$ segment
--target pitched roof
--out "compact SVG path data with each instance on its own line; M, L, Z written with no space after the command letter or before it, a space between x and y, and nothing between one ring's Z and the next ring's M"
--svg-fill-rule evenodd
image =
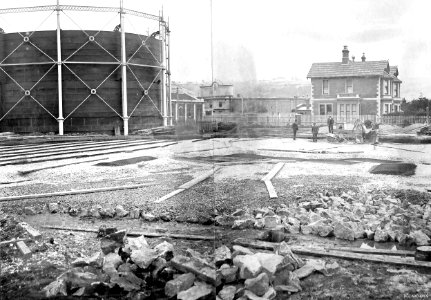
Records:
M318 63L313 63L306 78L320 78L341 77L374 76L378 76L387 75L388 67L388 61L384 60L379 61L373 61L357 62L349 61L348 64L343 64L340 62Z
M181 93L172 92L171 95L172 100L199 100L196 98L189 94L184 92L183 93L179 92Z
M390 66L390 74L396 77L399 75L398 68L397 66Z

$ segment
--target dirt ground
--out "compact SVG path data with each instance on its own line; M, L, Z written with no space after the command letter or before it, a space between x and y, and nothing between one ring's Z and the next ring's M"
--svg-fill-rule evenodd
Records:
M0 211L32 225L43 234L42 241L29 247L35 250L30 258L24 259L16 252L1 256L0 287L2 299L21 299L42 298L40 290L68 268L71 261L78 257L88 256L99 249L100 242L95 233L46 229L45 225L77 227L97 229L102 225L114 225L121 229L160 233L176 233L215 236L215 241L194 241L170 238L149 238L151 245L164 240L173 243L177 252L191 248L202 253L212 254L215 247L221 244L232 245L234 239L240 237L255 238L263 231L254 229L234 230L199 221L223 214L229 214L238 209L288 206L295 203L317 199L319 193L327 192L337 195L350 191L356 193L376 190L405 196L408 201L430 201L431 155L431 144L417 145L387 143L378 145L332 144L322 140L316 143L303 139L293 140L289 138L264 138L248 139L227 138L203 140L184 140L168 147L108 155L102 164L93 162L41 170L24 175L24 171L69 163L72 159L28 164L0 166L0 197L5 197L147 183L145 187L125 190L0 202ZM315 273L302 281L303 291L292 295L288 299L431 299L431 270L416 270L366 262L324 258L324 260L338 263L340 267L335 273L326 275ZM99 206L114 208L120 203L127 211L136 207L158 216L167 216L164 221L150 222L128 218L107 219L85 218L69 215L70 209L83 210ZM390 243L371 243L367 240L350 241L291 233L288 241L294 245L360 247L363 243L387 250L398 244ZM373 174L369 172L372 167L389 162L405 162L416 164L415 175L408 176ZM171 198L159 203L154 202L174 190L184 183L218 166L214 176ZM285 162L284 166L272 181L279 198L270 199L265 185L261 180L278 162ZM60 211L54 214L48 212L47 203L59 203ZM33 207L37 215L25 214L25 207ZM287 299L285 294L278 299Z

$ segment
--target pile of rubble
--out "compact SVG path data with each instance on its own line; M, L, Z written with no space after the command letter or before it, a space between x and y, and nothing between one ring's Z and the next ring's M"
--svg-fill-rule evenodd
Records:
M33 252L41 252L47 250L47 246L41 239L41 234L27 223L21 222L16 218L7 214L0 212L0 259L8 261L19 255L26 257L31 256Z
M419 135L431 135L431 126L426 126L422 128L416 133Z
M247 210L240 209L229 215L217 216L215 220L218 226L228 226L234 229L254 228L259 229L278 229L288 233L297 234L301 233L318 235L322 237L334 236L341 239L350 240L365 238L379 242L393 241L403 245L416 245L421 246L430 244L431 230L431 201L421 204L412 204L382 193L356 195L351 192L336 196L329 193L320 194L317 200L305 201L287 206L283 204L276 209L269 207L261 209Z
M327 265L321 260L309 260L305 262L294 254L286 243L282 242L274 252L264 251L257 252L235 244L231 249L224 245L216 249L212 255L199 253L191 249L178 253L172 244L165 241L151 247L144 237L128 237L125 229L119 231L115 228L100 227L98 234L101 238L101 250L90 257L79 258L71 263L71 268L42 289L46 297L62 296L97 297L107 296L128 299L178 299L187 300L210 299L228 300L239 299L243 300L274 299L277 294L289 294L301 291L300 279L304 278L316 271L326 274L339 267L336 263Z
M122 205L117 205L115 208L111 207L103 207L99 205L88 208L76 206L62 205L53 201L52 203L47 204L46 209L50 214L61 213L65 213L71 215L69 216L84 218L96 218L100 219L111 218L122 218L141 219L147 222L154 222L160 220L167 222L171 221L175 221L179 223L190 223L195 224L210 225L214 224L214 218L205 215L193 216L186 216L182 214L166 211L160 213L156 215L152 213L149 209L142 209L138 207L134 207L127 211ZM23 213L27 215L35 215L44 210L42 209L38 209L34 207L28 206L24 208Z

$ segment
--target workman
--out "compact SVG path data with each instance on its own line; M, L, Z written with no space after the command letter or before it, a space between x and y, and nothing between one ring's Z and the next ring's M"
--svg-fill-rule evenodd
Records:
M296 118L295 120L291 126L293 131L293 140L296 140L296 134L298 130L298 126Z
M317 142L317 136L319 129L319 125L318 127L314 121L312 124L311 130L312 129L313 142Z

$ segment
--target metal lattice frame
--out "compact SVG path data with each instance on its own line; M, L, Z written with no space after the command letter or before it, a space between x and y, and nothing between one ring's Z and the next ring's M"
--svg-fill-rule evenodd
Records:
M24 40L4 58L0 63L0 70L4 73L22 90L23 94L17 101L0 119L1 122L21 101L27 97L31 98L59 123L59 135L63 135L63 122L74 114L76 110L89 99L91 95L95 95L117 115L123 119L124 129L124 135L128 135L128 121L145 97L151 102L162 117L164 126L172 125L172 107L170 93L170 86L169 27L162 17L123 8L123 0L120 0L120 7L104 7L60 5L58 0L56 5L41 6L18 8L0 9L0 14L52 11L33 32L27 35L17 32ZM95 34L91 35L80 27L78 23L69 16L65 11L83 11L116 13L120 15L121 37L121 56L120 60L96 40L97 35L109 24L110 20ZM138 34L137 36L140 40L140 46L133 52L132 56L126 59L126 51L124 23L125 15L135 16L157 21L159 25L159 35L161 42L161 54L159 59L147 45L148 36L145 40ZM63 117L62 71L62 66L74 75L89 90L89 94L65 117ZM58 118L30 93L57 64L58 70ZM57 60L50 56L37 46L30 38L55 11L57 15ZM61 56L61 37L60 16L62 12L71 21L89 38L64 60ZM42 64L51 65L48 69L30 89L26 89L4 69L9 66L29 66ZM99 94L98 89L121 67L122 81L122 112L117 111ZM103 79L97 86L93 87L76 74L69 65L74 64L102 64L115 66L112 72ZM43 54L50 61L42 62L18 63L9 64L3 63L11 56L24 44L29 44ZM72 57L89 43L94 43L115 60L110 62L80 61L70 61ZM127 69L143 91L143 94L128 116L127 93ZM155 68L159 70L149 86L145 87L130 66L142 68ZM130 62L143 46L151 54L157 63L154 65L138 64ZM159 76L161 80L161 89L160 110L154 101L148 93Z

